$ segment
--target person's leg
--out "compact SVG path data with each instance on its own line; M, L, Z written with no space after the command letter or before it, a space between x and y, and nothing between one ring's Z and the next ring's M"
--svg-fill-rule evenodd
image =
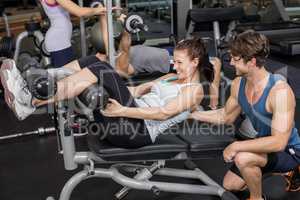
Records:
M98 81L98 78L86 67L94 65L99 62L102 62L95 56L88 56L72 62L62 67L65 68L70 69L76 71L75 73L65 78L58 81L57 84L57 92L55 96L50 99L46 100L41 100L35 99L31 102L35 106L40 106L66 99L72 98L78 95L84 90ZM58 69L53 69L56 70Z
M55 102L76 97L86 89L98 81L97 77L87 69L84 69L71 75L58 81L57 84L57 91L54 97L51 98L47 100L43 100L33 99L32 104L37 107Z
M233 172L234 171L229 170L225 175L223 181L223 186L226 190L236 192L243 191L246 187L246 183L240 176Z
M48 75L56 80L59 80L71 75L77 72L81 71L81 69L79 65L78 60L75 60L67 64L62 67L58 68L49 68L46 70ZM36 73L40 73L38 72L42 69L38 69L37 68ZM34 69L31 69L31 71L33 70L34 72ZM43 73L42 71L41 73Z
M74 60L69 63L63 66L65 68L73 70L77 72L81 70L81 68L78 60Z
M263 199L262 194L262 172L261 168L265 167L267 163L268 159L266 154L257 154L253 153L241 152L242 153L238 153L234 159L235 164L239 170L250 192L250 199L253 200L259 200Z
M108 141L112 144L119 147L126 148L136 148L147 145L151 144L152 142L143 120L130 118L116 117L108 117L102 116L99 110L95 110L94 115L97 122L101 121L101 123L97 123L100 129L97 133L101 135L101 139L104 139ZM125 83L118 73L108 64L100 61L90 65L80 65L84 69L88 69L98 78L98 82L102 87L106 89L111 98L117 100L120 104L131 107L136 107L134 100ZM96 61L98 59L94 56L92 56L87 60L92 60ZM80 61L81 64L85 62Z

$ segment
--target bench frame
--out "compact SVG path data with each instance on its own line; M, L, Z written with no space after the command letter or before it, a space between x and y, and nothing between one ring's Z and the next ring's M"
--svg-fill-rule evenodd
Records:
M193 169L188 170L169 168L165 168L166 161L173 160L173 161L178 160L186 161L190 159L189 152L185 151L176 153L171 158L165 159L137 160L131 161L123 160L113 161L105 160L92 151L88 152L76 152L74 137L72 131L68 125L68 121L69 111L67 106L62 102L58 102L58 115L59 129L60 149L63 155L65 168L67 170L74 170L80 165L85 165L84 169L71 177L64 186L60 195L59 200L69 200L74 189L78 184L87 179L94 178L108 178L123 186L123 187L119 192L114 195L116 199L123 199L131 189L144 190L152 191L155 195L159 195L160 191L168 192L192 194L213 195L225 200L238 200L234 195L223 188L197 167L193 167ZM205 184L192 184L174 183L157 181L150 181L149 179L156 175L199 180ZM111 164L109 168L95 168L95 163L100 164ZM126 176L120 172L120 170L136 174L132 177ZM147 163L151 162L151 165L138 165L137 162ZM47 200L54 200L54 197L48 197Z

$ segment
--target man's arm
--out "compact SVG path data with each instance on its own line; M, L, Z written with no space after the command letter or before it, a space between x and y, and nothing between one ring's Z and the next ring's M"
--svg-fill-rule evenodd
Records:
M286 147L294 124L295 100L295 98L292 90L288 84L281 82L276 85L271 91L269 100L270 102L270 108L273 114L271 125L271 136L267 137L264 137L252 140L247 141L237 142L235 144L236 151L241 152L266 153L283 151Z
M227 101L225 107L224 107L220 109L209 111L197 111L192 113L191 118L201 121L210 123L221 124L229 124L233 123L238 115L240 114L241 110L240 106L239 106L237 97L240 79L239 77L232 82L231 88L231 92L230 96Z

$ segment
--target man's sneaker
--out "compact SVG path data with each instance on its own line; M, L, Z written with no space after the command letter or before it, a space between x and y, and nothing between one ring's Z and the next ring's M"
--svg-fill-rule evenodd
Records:
M285 175L284 176L287 182L287 184L286 191L293 192L295 192L300 191L300 165L299 167L290 172Z
M35 111L35 107L31 105L32 95L28 89L26 81L24 80L16 66L14 61L10 59L7 59L3 61L0 71L0 75L2 84L4 89L5 99L5 100L7 104L13 111L19 120L24 120L24 119Z

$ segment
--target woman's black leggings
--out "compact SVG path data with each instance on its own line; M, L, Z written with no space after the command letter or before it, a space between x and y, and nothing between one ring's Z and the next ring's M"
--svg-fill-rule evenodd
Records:
M136 148L148 145L152 143L150 136L145 125L144 120L138 119L129 118L121 117L106 117L102 115L99 110L95 110L94 113L95 121L99 122L96 129L101 138L101 139L105 139L114 145L123 148ZM106 89L111 98L117 100L121 104L125 106L132 107L136 107L134 99L129 91L122 78L118 74L108 63L101 61L95 56L90 56L79 59L79 64L81 68L88 68L98 79L98 83Z

